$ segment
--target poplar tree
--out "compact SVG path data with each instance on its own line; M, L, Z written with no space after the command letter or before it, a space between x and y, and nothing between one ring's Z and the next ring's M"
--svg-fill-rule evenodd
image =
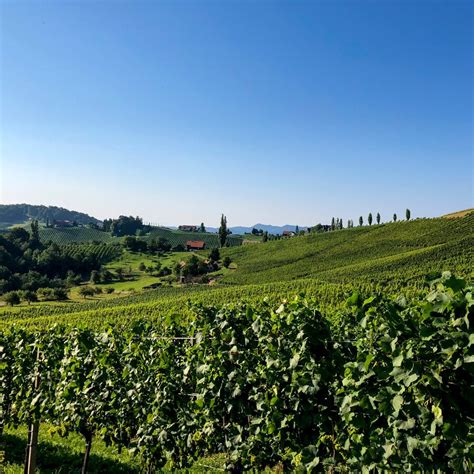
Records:
M362 226L363 224L363 218L361 215L359 218L359 226Z
M406 217L407 221L409 221L411 216L411 212L410 209L407 208L406 211Z
M377 224L380 224L381 217L379 212L378 214L377 212L376 218Z
M227 223L226 215L225 217L223 213L221 216L221 222L218 233L221 247L224 247L226 243L228 234Z
M372 213L369 213L368 217L368 221L369 225L372 225Z

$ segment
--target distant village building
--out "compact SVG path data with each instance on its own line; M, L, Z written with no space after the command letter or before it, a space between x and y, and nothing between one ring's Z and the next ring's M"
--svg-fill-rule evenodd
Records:
M295 232L292 231L284 230L282 234L282 237L285 238L294 237L296 235Z
M181 231L190 232L197 232L198 230L198 226L194 225L181 225L177 228Z
M186 248L188 251L197 250L204 250L206 245L204 241L192 241L190 240L186 242Z
M74 227L75 223L71 221L67 220L53 220L53 226L57 228L61 228Z

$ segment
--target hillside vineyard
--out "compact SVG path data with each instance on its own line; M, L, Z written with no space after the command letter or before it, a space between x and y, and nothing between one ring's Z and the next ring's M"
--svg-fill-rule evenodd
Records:
M186 467L222 458L219 468L235 472L280 467L286 471L318 471L341 470L468 471L473 453L473 332L474 301L472 296L474 215L451 219L427 219L346 229L244 246L220 248L220 261L227 257L232 263L212 285L171 283L155 289L108 298L0 307L0 374L1 432L10 436L27 427L62 433L67 441L77 434L83 438L84 458L76 461L87 466L95 445L104 442L113 450L131 452L131 458L119 458L130 472ZM128 254L138 262L147 255L124 250L121 238L81 227L74 229L46 229L65 257L94 260L113 271ZM209 250L194 252L161 252L155 259L207 259ZM109 240L96 238L97 232L107 235Z

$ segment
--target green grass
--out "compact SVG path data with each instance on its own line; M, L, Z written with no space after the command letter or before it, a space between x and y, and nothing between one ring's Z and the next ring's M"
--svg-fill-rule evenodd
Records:
M84 450L84 441L81 435L72 433L65 437L53 433L52 427L48 425L41 425L39 433L37 460L37 472L41 474L80 473ZM104 442L98 439L94 439L92 444L91 455L88 468L88 473L143 473L143 466L139 458L134 457L125 450L120 453L112 447L106 446ZM28 434L26 426L16 428L8 427L2 438L5 459L4 464L0 466L0 472L7 474L23 474L23 462ZM225 461L225 456L220 454L200 459L188 470L172 470L176 472L202 473L209 472L222 472ZM171 472L171 468L166 468L158 472Z

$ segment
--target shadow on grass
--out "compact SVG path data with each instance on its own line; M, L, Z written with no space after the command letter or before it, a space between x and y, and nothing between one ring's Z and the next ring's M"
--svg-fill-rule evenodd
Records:
M42 441L38 444L37 459L37 466L41 473L79 473L82 465L82 453L77 452L73 452L60 445ZM114 459L106 458L91 452L87 473L138 473L141 472L134 467ZM3 434L2 439L2 448L5 452L6 462L23 466L26 446L26 441L18 436L9 434Z

